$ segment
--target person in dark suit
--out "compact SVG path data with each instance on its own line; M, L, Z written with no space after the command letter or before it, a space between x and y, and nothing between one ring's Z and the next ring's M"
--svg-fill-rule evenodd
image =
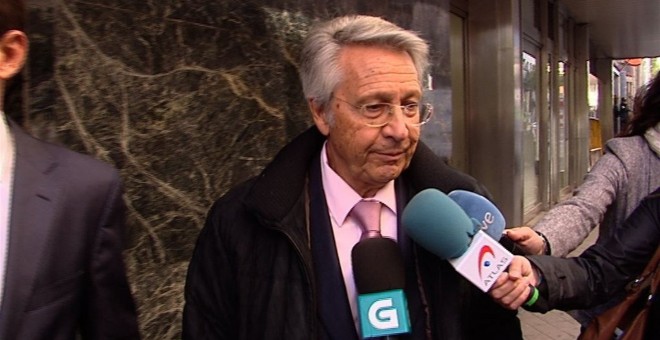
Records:
M7 117L0 103L0 339L30 340L35 339L139 339L136 309L127 279L122 255L123 245L124 211L121 182L118 172L109 165L95 159L31 137ZM18 0L1 0L0 5L0 98L4 98L4 90L8 81L18 73L25 62L28 49L28 39L24 31L24 3Z
M357 306L358 288L354 281L351 252L363 234L359 220L352 212L354 204L364 201L375 202L380 210L380 235L396 240L394 251L400 251L405 273L405 293L410 320L410 332L392 337L398 339L522 339L520 324L514 311L507 311L454 271L449 263L431 254L413 242L400 225L401 212L414 195L427 188L436 188L445 192L460 189L487 193L475 179L450 167L419 140L421 126L429 120L432 108L423 101L425 70L428 63L428 44L417 35L379 18L367 16L345 16L321 23L310 32L303 46L300 70L304 92L315 124L284 147L260 175L235 187L213 205L198 239L188 270L183 317L183 339L213 339L326 339L353 340L365 334ZM391 268L393 262L381 263Z

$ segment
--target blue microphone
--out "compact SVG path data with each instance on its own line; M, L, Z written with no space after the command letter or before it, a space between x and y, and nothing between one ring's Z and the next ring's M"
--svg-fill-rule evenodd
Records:
M402 223L408 235L419 244L439 257L445 259L455 258L463 254L468 248L475 232L474 223L463 211L459 205L445 194L436 189L426 189L415 195L403 210L402 217Z
M458 204L447 195L436 189L425 189L412 198L402 213L402 224L409 236L423 247L441 258L445 259L463 276L486 293L511 262L513 255L480 228L478 223L469 217Z
M497 241L502 237L506 224L504 216L492 202L486 198L473 192L462 190L454 190L447 195L458 204L467 215L472 219L476 226Z
M463 210L457 203L442 192L436 189L427 189L422 191L414 197L403 210L402 219L403 226L410 237L429 251L446 260L463 276L484 292L488 291L495 281L505 270L511 262L513 255L491 237L486 234Z
M476 226L504 246L507 250L515 255L524 255L525 253L519 248L517 244L507 237L504 233L506 222L504 216L494 204L486 198L473 192L462 190L454 190L447 195L458 204L474 222Z
M452 191L449 196L436 189L426 189L415 196L404 209L402 216L403 226L409 236L423 247L439 257L446 260L463 276L485 292L491 287L494 282L508 266L513 256L510 252L497 242L505 227L504 217L494 204L482 196L466 191ZM542 311L546 302L539 296L537 288L529 286L533 290L523 308L533 311ZM462 249L457 255L456 249Z
M447 195L458 204L481 230L503 245L510 252L515 253L515 244L507 238L502 238L506 225L504 216L492 202L486 198L473 192L462 190L454 190ZM522 307L532 312L547 311L547 301L541 297L537 288L530 285L531 294Z

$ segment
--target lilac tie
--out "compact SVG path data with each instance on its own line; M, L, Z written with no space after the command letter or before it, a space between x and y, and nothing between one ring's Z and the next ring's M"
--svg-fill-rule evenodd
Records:
M360 225L363 231L361 239L370 238L382 237L380 230L380 218L381 202L372 200L361 200L355 205L351 211L351 216L357 219L358 224Z

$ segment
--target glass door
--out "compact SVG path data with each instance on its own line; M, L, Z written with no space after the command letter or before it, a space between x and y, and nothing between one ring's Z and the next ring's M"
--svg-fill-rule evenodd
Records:
M563 195L570 191L569 184L569 165L568 161L569 145L568 115L567 108L567 88L566 77L568 73L566 69L566 63L559 60L557 70L557 87L558 105L557 109L558 131L557 161L558 165L558 182L561 194Z
M540 162L539 119L539 68L538 51L533 51L525 50L522 55L522 129L523 181L523 211L525 216L529 216L538 211L541 205L540 174Z

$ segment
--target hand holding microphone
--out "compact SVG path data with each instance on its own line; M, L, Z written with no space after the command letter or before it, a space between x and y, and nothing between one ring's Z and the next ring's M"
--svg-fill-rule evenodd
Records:
M514 310L520 307L527 308L526 304L535 306L537 302L543 303L535 286L539 283L539 279L529 260L521 256L514 256L509 266L508 271L504 273L498 278L489 291L489 295L503 306L509 309Z
M514 309L524 305L530 308L538 302L539 296L539 291L535 288L539 280L529 261L525 257L514 256L506 272L502 273L490 289L489 293L494 299L507 308ZM472 192L461 190L454 190L447 195L456 202L474 223L476 228L480 229L497 241L508 241L507 237L501 237L509 233L505 231L506 223L504 217L496 206L490 201L484 197ZM512 252L515 251L504 245L506 249Z
M404 209L402 216L402 222L407 234L423 247L441 258L446 259L457 271L481 290L486 292L509 264L513 256L501 245L484 231L489 229L492 231L499 228L483 228L482 220L483 202L478 202L471 211L478 216L470 218L453 199L436 189L426 189L417 194ZM500 225L501 229L495 232L496 236L501 236L504 223L502 216ZM495 218L488 218L490 222Z
M544 301L539 298L538 291L529 281L525 275L532 271L515 269L511 274L505 271L515 256L496 241L502 236L505 224L502 214L491 202L479 195L465 191L452 192L449 196L435 189L427 189L415 195L403 211L402 222L409 236L423 247L441 258L446 259L462 275L486 293L497 283L498 297L505 297L507 303L521 299L528 302L525 308L534 311L538 308L543 311Z

